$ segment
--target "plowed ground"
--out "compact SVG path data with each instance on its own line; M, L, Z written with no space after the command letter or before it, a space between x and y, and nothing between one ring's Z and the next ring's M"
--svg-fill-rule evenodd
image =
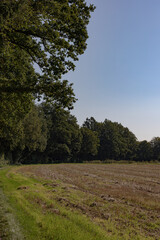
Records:
M156 164L76 164L61 164L57 165L40 165L20 167L17 171L23 175L35 178L42 182L44 186L48 187L48 192L52 192L51 197L63 206L72 211L77 211L87 216L96 224L97 224L103 227L108 235L113 235L118 233L118 235L125 239L160 239L160 165ZM42 204L44 209L46 207L40 201L36 204Z

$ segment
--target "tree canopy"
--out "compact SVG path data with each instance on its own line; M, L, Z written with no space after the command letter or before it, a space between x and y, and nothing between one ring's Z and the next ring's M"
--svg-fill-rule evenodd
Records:
M81 148L79 154L80 158L83 160L88 160L93 159L93 157L97 155L98 152L99 142L98 134L90 129L88 128L82 127L81 129L82 139Z
M87 46L86 41L88 37L87 30L87 25L89 22L90 14L94 9L94 5L89 5L83 0L13 0L0 0L0 7L1 12L0 23L0 66L1 70L0 81L0 92L11 92L32 93L38 97L42 96L66 107L72 107L72 104L75 100L74 94L72 88L72 84L69 84L67 80L60 81L61 77L70 70L74 70L75 66L74 61L78 61L78 55L83 54ZM33 67L33 64L37 64L40 69L40 73L37 73Z
M44 159L48 159L46 160L51 163L55 161L61 161L63 162L72 161L74 157L76 159L79 151L81 147L81 133L75 117L71 115L69 111L62 109L62 108L57 110L57 108L51 105L47 104L48 105L42 104L42 108L44 112L45 118L47 119L49 135L48 136L47 146L45 151L44 154Z
M0 3L0 91L0 142L1 140L0 148L4 148L4 146L16 147L21 139L22 127L22 123L25 117L33 106L33 100L38 99L46 100L59 107L71 109L76 99L73 90L72 85L66 80L61 79L62 75L75 68L75 62L80 54L83 54L87 46L86 41L88 37L87 28L91 14L94 9L94 5L87 5L86 0L1 0Z

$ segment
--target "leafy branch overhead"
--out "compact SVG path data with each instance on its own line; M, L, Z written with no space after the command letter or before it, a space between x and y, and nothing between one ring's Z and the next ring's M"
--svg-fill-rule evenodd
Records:
M16 0L1 0L0 3L1 14L0 21L0 64L1 68L0 83L0 90L7 92L21 91L22 92L30 92L36 94L39 96L43 94L47 98L56 100L64 105L64 106L71 107L75 99L71 84L66 81L64 83L60 80L62 75L75 68L74 62L78 60L78 56L84 53L87 45L86 41L88 37L87 31L87 27L90 17L90 13L95 10L93 5L88 6L84 0ZM33 66L36 62L40 69L40 73L36 73Z

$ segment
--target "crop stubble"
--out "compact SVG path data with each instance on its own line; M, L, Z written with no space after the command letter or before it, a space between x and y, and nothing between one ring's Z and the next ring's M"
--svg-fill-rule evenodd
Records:
M54 193L53 198L62 205L74 211L75 210L80 212L86 215L96 223L102 225L107 232L112 234L114 230L109 223L113 224L117 232L118 231L122 234L129 229L130 229L132 236L140 233L147 238L150 237L159 240L160 232L160 165L156 164L76 164L60 164L58 165L49 165L27 166L19 168L19 172L42 180L49 181L49 185L53 188ZM57 187L62 187L60 193Z

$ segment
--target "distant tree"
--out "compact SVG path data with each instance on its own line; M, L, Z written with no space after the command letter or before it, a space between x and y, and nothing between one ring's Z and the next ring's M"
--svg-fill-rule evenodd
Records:
M81 134L77 122L76 118L69 113L70 112L63 109L56 109L56 107L49 105L44 105L43 107L45 114L46 118L49 119L49 135L46 149L44 154L45 154L46 161L51 162L61 162L76 161L77 159L77 155L80 149L81 145Z
M83 125L83 127L87 128L97 133L100 143L97 158L99 158L103 160L106 159L133 159L134 157L135 150L136 146L136 139L135 135L128 130L129 129L124 127L120 124L115 122L111 122L111 121L106 119L105 121L100 123L96 121L92 116L90 119L87 118Z
M100 123L96 121L93 117L89 118L86 118L85 122L83 123L83 127L90 129L90 130L98 132L98 131L100 127Z
M153 154L153 159L156 160L160 160L160 137L154 137L151 141L150 143L152 148Z
M34 106L27 116L25 118L23 122L24 132L24 146L28 148L29 151L34 151L38 149L41 151L44 151L46 147L47 143L47 130L48 132L47 125L46 120L45 120L43 111L40 106Z
M46 119L45 121L43 110L39 107L37 106L33 106L31 111L29 112L25 118L22 123L22 134L21 141L17 147L12 150L12 161L13 163L17 162L26 163L33 163L32 155L35 155L36 151L41 152L45 150L47 143L47 132L48 132ZM37 161L38 163L38 158Z
M151 143L150 143L145 140L144 141L138 142L137 147L137 155L136 153L137 157L137 160L140 161L148 161L152 160L153 155L152 146L151 148Z
M99 155L100 159L114 159L115 157L116 144L115 141L115 134L114 127L111 121L107 120L105 120L103 124L103 126L101 130L100 139Z
M93 130L91 130L87 128L83 127L81 128L82 140L81 147L79 155L80 157L80 159L84 160L88 160L93 159L93 157L97 155L98 151L99 143L99 139L97 133L92 131Z
M120 152L119 159L130 160L134 160L136 156L137 143L137 139L135 135L127 128L122 126L121 124L115 123L117 125L119 134L119 140Z

